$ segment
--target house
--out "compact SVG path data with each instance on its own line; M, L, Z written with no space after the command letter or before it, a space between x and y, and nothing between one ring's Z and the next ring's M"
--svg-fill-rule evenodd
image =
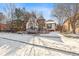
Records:
M8 27L5 20L5 16L1 11L0 14L0 31L5 31Z
M44 21L45 23L45 19L41 16L37 18L36 18L32 16L31 16L28 21L26 25L26 29L33 29L42 30L45 24Z
M37 21L35 17L31 16L26 24L26 30L29 29L37 29L38 27Z
M48 31L55 31L56 29L56 22L55 24L54 20L48 20L45 22L45 26Z
M64 21L63 26L63 28L62 28L64 32L72 32L72 29L69 17L68 19ZM71 17L70 16L70 18L71 18Z
M70 18L72 19L72 17L71 17L69 18L68 19L64 21L63 27L63 31L66 32L72 33L70 32L72 32L72 28L70 20ZM76 33L79 33L79 20L77 20L75 30Z
M0 31L4 31L7 30L8 27L7 24L4 24L0 23Z

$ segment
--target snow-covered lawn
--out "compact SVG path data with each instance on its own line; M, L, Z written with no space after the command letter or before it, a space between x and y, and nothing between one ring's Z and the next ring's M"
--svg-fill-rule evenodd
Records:
M8 55L15 56L28 56L29 54L29 56L33 55L38 56L47 56L45 55L52 56L57 56L61 55L59 56L65 55L69 55L67 56L72 55L74 54L70 54L68 53L62 52L55 50L52 49L52 50L45 48L43 48L41 46L46 46L48 47L60 49L69 51L71 48L73 50L71 50L72 51L79 52L79 48L76 48L75 46L75 48L72 46L71 47L67 45L63 44L65 43L60 42L60 39L56 38L59 40L57 41L53 38L49 39L51 38L44 37L40 37L43 36L47 36L45 35L49 36L47 35L51 36L55 36L59 37L58 33L59 34L60 33L54 32L47 34L40 34L42 35L40 36L35 35L37 36L32 35L24 34L8 33L0 33L0 38L1 36L0 41L0 55L6 55L10 56ZM41 45L40 47L34 46L32 45L21 43L22 42L11 41L11 39L21 41L23 42L27 42L32 44ZM9 38L10 40L3 39L2 37L7 38ZM73 48L75 49L73 49L72 48Z
M34 37L32 35L22 34L10 33L6 33L2 32L1 34L0 32L0 37L3 37L11 39L18 40L26 42L29 42L31 39L32 38Z
M66 37L64 35L60 35L59 33L59 37L60 36L62 41L66 44L72 46L74 46L79 47L79 38Z

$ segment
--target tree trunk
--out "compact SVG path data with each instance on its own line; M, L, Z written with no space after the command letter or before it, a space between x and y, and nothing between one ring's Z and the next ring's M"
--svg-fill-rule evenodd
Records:
M61 26L61 30L59 31L63 32L63 26Z
M72 21L71 20L72 30L73 34L76 34L75 27L76 29L75 23L76 25L76 14L75 14Z
M64 26L59 25L58 29L60 32L64 32L63 31L62 27Z
M73 29L72 30L74 34L76 34L75 27L75 21L73 24Z

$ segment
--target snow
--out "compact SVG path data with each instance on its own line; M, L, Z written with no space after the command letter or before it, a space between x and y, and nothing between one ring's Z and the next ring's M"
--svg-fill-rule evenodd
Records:
M59 34L61 33L57 32L51 32L48 34L40 34L41 37L45 37L49 39L50 37L50 39L56 41L64 43L63 42L61 39L61 38Z
M0 35L1 39L0 37L0 55L11 56L47 56L45 55L50 56L63 56L67 55L65 56L69 55L67 56L72 55L74 54L70 54L63 52L62 52L55 50L52 49L52 50L44 48L45 47L42 48L41 46L47 46L52 48L63 49L65 50L66 48L68 50L72 48L73 47L70 47L66 45L64 45L61 41L60 43L60 39L56 38L59 40L57 41L53 38L49 39L51 38L37 36L36 34L36 36L32 35L28 34L30 35L26 34L22 34L12 33L7 33L1 32ZM39 47L27 44L24 44L20 42L11 41L11 39L21 41L31 43L31 44L42 45ZM39 34L42 36L49 35L50 36L54 36L58 37L59 35L58 34L60 33L56 32L51 32L53 33L45 34ZM72 51L76 51L77 53L79 51L79 47L78 50L78 51L77 50L77 48L70 50ZM9 38L10 40L3 39L2 37L7 38Z
M74 46L79 47L79 38L75 38L69 37L71 38L67 37L66 37L63 35L58 34L61 36L61 40L66 44L72 46Z
M52 36L61 37L57 34L59 34L59 32L51 32L48 34L41 34L39 35L48 36Z
M11 39L18 40L26 42L28 42L32 39L30 38L33 38L33 36L25 34L21 34L11 33L0 33L0 37L3 37Z

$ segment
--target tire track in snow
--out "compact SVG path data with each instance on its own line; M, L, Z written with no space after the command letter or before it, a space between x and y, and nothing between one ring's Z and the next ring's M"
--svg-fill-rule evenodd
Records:
M21 41L12 39L1 37L0 38L11 41L13 41L25 44L33 46L42 48L52 50L61 52L66 53L71 55L75 55L75 56L79 55L78 53L67 51L58 49L45 46L33 44L31 43Z

